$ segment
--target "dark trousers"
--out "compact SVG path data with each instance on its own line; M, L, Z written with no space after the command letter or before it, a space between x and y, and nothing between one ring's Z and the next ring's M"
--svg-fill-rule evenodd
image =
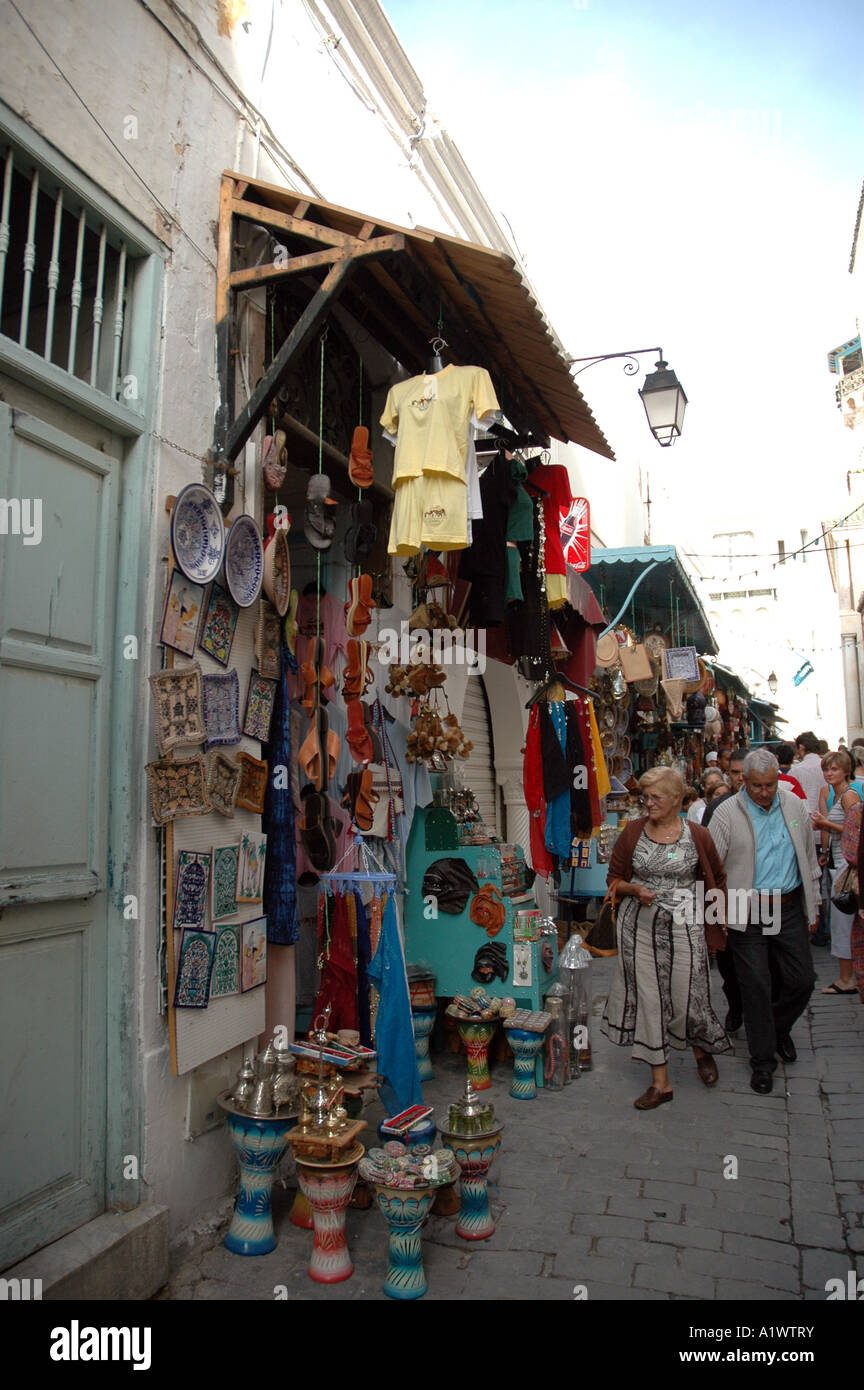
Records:
M762 925L749 923L745 931L728 930L727 949L731 949L742 999L744 1023L750 1052L751 1067L772 1072L776 1067L776 1040L785 1038L806 1007L815 983L807 924L800 890L796 898L782 906L780 932L774 935L765 934Z
M727 945L727 949L717 952L716 959L719 972L721 976L723 992L726 998L729 1013L740 1018L743 1013L741 995L735 967L735 962L732 950Z

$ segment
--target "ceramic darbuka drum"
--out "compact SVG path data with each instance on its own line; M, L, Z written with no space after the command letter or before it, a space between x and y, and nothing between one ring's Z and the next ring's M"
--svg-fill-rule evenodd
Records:
M240 608L250 607L258 597L262 588L264 559L261 535L253 518L246 513L237 517L230 527L225 546L224 570L226 585L231 596Z
M411 1012L419 1079L423 1082L434 1078L434 1072L430 1058L429 1039L435 1023L437 1012L436 1008L428 1009L419 1009L414 1008Z
M498 1124L495 1129L487 1133L469 1136L440 1131L440 1137L444 1145L453 1152L461 1170L461 1204L456 1234L467 1240L480 1240L489 1238L495 1231L488 1200L487 1175L501 1144L502 1125Z
M272 1219L271 1196L275 1171L287 1147L289 1130L297 1123L297 1118L258 1118L233 1112L225 1096L219 1096L219 1103L227 1112L228 1129L239 1160L241 1183L231 1224L223 1242L227 1249L240 1255L264 1255L276 1248L277 1242Z
M537 1056L542 1047L545 1033L515 1028L505 1029L507 1039L514 1053L514 1065L513 1078L509 1094L513 1098L523 1100L534 1100L537 1094L535 1075Z
M348 1158L338 1163L327 1162L317 1163L297 1158L295 1162L300 1186L312 1210L314 1226L314 1242L308 1272L313 1281L323 1283L341 1282L350 1277L354 1267L347 1248L345 1216L357 1179L358 1164L365 1152L363 1144L357 1144Z
M428 1216L438 1190L437 1185L403 1190L371 1183L378 1206L388 1224L389 1234L388 1267L382 1290L388 1297L399 1300L419 1299L427 1292L428 1284L422 1262L421 1230Z
M487 1021L457 1021L460 1036L465 1046L468 1060L468 1079L475 1090L483 1090L492 1087L488 1063L488 1046L497 1026L497 1019Z
M170 529L171 547L177 564L187 578L201 585L209 584L218 574L225 552L225 530L221 511L213 493L201 484L190 484L179 492L171 512Z

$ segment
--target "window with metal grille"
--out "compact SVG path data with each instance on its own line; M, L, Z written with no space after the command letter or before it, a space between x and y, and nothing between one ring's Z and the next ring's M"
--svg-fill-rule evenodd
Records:
M2 196L0 200L0 334L113 399L122 399L123 342L127 327L124 314L134 259L122 234L72 187L63 183L22 147L10 143L3 153Z

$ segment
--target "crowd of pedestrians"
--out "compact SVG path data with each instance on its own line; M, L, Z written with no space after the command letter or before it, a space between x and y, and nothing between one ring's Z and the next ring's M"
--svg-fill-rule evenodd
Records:
M864 747L830 751L808 730L790 744L746 750L721 749L707 761L700 795L687 788L678 770L661 765L645 772L638 783L645 815L630 822L619 835L610 860L607 880L617 920L618 957L601 1025L605 1034L651 1068L651 1085L633 1102L638 1110L653 1109L674 1099L668 1067L671 1049L692 1050L700 1078L708 1088L718 1082L716 1055L731 1050L729 1035L744 1027L749 1051L751 1088L759 1094L771 1093L777 1061L796 1061L792 1029L805 1010L814 987L813 944L828 939L838 974L824 994L864 996L864 917L856 910L864 788ZM727 1004L722 1024L711 996L709 956L715 955Z

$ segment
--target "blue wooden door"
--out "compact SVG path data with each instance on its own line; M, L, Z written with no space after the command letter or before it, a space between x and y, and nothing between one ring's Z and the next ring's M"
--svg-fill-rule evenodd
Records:
M0 1268L90 1220L104 1209L105 1169L107 961L106 956L108 757L120 460L33 416L0 405L0 1056Z

